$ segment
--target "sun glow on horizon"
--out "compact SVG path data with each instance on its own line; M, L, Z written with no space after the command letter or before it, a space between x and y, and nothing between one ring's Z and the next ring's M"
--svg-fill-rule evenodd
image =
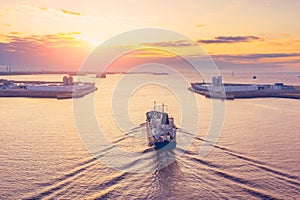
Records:
M51 57L51 65L60 65L73 66L75 61L83 58L91 51L115 35L140 28L154 27L172 30L187 36L199 44L209 55L217 57L226 66L234 66L245 69L244 64L248 63L268 69L272 69L275 65L287 70L293 70L298 67L300 71L299 57L300 51L300 28L295 19L300 18L300 2L288 0L283 3L279 1L256 0L250 1L199 1L194 0L180 4L172 3L172 9L169 9L171 4L167 1L162 2L152 1L147 2L141 1L121 1L117 4L109 2L97 1L82 3L63 0L58 2L46 0L41 3L33 0L17 2L13 1L2 1L0 9L0 25L1 29L0 40L0 65L9 66L16 70L24 68L24 63L35 68L42 68ZM173 41L161 40L155 41L146 41L150 46L163 49L167 45L180 49L186 55L192 56L198 54L184 41ZM120 41L118 48L126 48L130 45L141 45L130 41ZM154 53L140 52L140 55L135 54L136 57L156 57L160 55ZM183 9L187 11L184 16L178 15ZM144 39L142 35L135 40ZM162 59L167 55L161 54ZM26 19L26 24L21 19ZM62 60L68 57L68 61ZM47 58L43 62L42 58Z

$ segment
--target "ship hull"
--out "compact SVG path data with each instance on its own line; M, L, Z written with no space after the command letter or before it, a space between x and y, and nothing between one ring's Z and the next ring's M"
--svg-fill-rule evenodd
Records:
M157 111L154 105L154 110L147 112L146 115L148 143L148 146L153 146L155 150L160 150L158 149L167 150L171 150L175 148L176 148L176 127L174 123L174 118L168 116L168 113L164 112L163 108L162 111Z
M157 150L162 149L167 150L171 150L176 148L176 140L174 139L170 141L157 142L153 142L155 143L153 144L155 149Z

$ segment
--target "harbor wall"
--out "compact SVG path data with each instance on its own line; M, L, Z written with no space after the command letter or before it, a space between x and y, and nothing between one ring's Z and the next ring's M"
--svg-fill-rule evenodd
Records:
M207 86L203 84L192 83L191 86L192 85L193 92L203 95L206 97L211 98L227 99L244 98L266 98L270 97L279 98L285 98L300 99L300 86L286 86L286 89L275 89L270 85L263 85L259 87L264 87L268 89L265 89L253 89L256 88L251 86L253 85L241 85L237 87L235 86L230 88L228 85L224 86L222 90L220 88L212 86L212 87ZM256 86L258 85L254 85L252 86ZM235 88L236 90L232 89Z
M90 85L85 85L85 87L77 87L74 91L73 89L69 91L61 90L63 91L57 90L31 90L22 88L18 89L12 89L0 90L0 97L23 97L42 98L55 98L60 99L75 98L82 97L97 90L97 88L92 84L88 84Z
M82 85L49 85L37 85L29 86L31 85L26 86L27 90L36 91L44 91L49 92L53 91L66 92L71 92L75 90L89 89L91 86L91 84L84 84Z

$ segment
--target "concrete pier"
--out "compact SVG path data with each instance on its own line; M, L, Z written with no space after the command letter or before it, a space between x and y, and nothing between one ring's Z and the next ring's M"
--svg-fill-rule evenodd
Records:
M262 84L234 84L222 83L222 77L214 77L212 83L191 83L191 90L196 93L203 95L209 98L229 99L244 98L266 98L270 97L277 98L285 98L300 99L300 86L283 85L285 83L274 83L274 85Z
M39 82L33 81L17 81L5 80L1 79L0 82L0 97L20 97L43 98L55 98L59 99L78 98L82 97L97 90L97 89L93 83L72 83L72 85L66 85L61 82L51 82L37 81Z

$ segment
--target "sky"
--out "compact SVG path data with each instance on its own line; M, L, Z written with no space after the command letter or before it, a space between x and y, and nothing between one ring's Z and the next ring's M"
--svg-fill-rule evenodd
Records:
M9 66L12 71L77 71L86 58L95 48L116 35L129 31L142 28L160 28L175 31L189 38L196 44L201 46L207 55L211 56L220 70L243 71L263 71L278 72L285 71L300 72L300 1L296 0L193 0L188 1L174 0L122 0L114 0L110 1L98 0L77 1L65 0L23 0L0 0L0 71ZM140 43L127 41L114 47L119 48L145 46L162 50L166 47L178 49L186 56L195 59L196 52L192 44L188 41L169 39L160 40L158 36L156 40L145 41ZM139 51L130 56L139 60L153 59L157 62L175 62L172 56L162 53ZM128 58L124 67L135 62Z

